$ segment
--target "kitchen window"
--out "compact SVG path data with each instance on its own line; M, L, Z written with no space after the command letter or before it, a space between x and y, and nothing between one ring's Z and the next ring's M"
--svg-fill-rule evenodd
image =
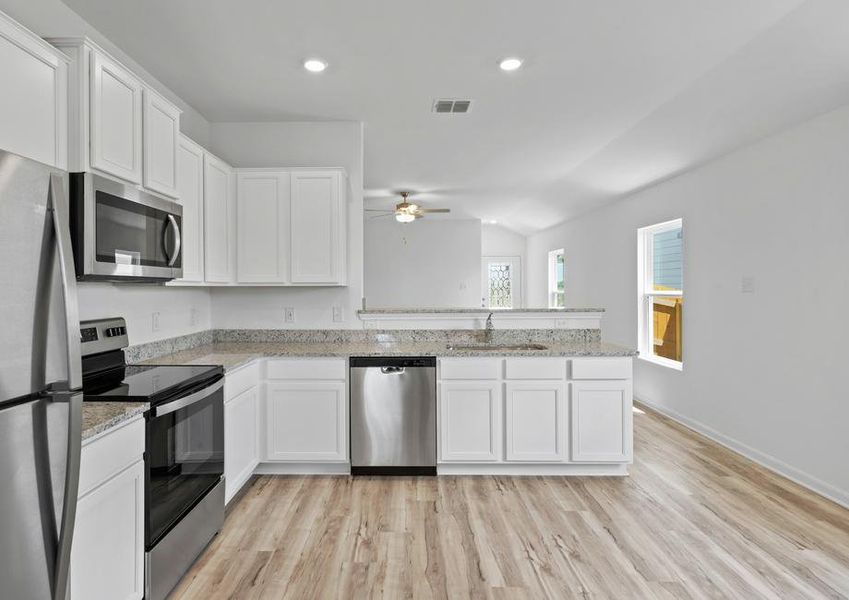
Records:
M682 341L683 309L683 223L680 219L638 229L638 286L639 290L638 307L638 334L640 358L679 370L683 368L683 345Z
M551 250L548 255L548 300L549 308L560 308L565 307L565 272L564 249Z

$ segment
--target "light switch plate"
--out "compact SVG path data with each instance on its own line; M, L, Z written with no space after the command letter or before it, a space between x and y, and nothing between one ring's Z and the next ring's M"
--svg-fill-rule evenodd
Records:
M332 309L332 314L333 322L344 322L344 315L343 308L335 304Z
M151 332L155 332L159 331L160 327L160 312L153 312L151 315Z
M743 276L741 279L741 293L755 293L755 281L753 276Z

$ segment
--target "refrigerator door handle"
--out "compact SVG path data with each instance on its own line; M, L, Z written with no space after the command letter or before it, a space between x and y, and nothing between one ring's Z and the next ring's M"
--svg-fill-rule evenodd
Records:
M66 212L66 199L62 177L57 174L51 174L49 188L48 207L51 213L58 250L64 303L67 349L68 373L68 385L70 390L76 390L82 387L79 317L75 271L70 234L69 222Z
M52 399L58 402L67 398L68 406L68 431L67 460L65 476L63 502L56 561L55 578L53 585L53 600L65 600L68 596L71 555L78 499L81 456L82 428L82 413L83 393L73 393L71 394L58 394Z
M47 206L51 213L59 259L64 305L67 350L68 386L71 393L54 395L54 401L68 400L68 423L67 454L62 511L53 584L53 600L65 600L68 596L71 553L78 498L81 452L83 394L76 391L82 386L79 320L75 271L67 210L67 203L62 176L52 173L50 177Z

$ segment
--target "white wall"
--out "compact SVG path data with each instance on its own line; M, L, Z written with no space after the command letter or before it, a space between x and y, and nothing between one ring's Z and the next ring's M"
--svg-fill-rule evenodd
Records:
M211 314L210 297L207 290L200 288L178 288L147 284L120 284L81 282L78 286L80 316L81 320L121 316L126 319L130 344L137 344L211 329ZM158 313L159 330L153 331L153 313Z
M849 505L849 433L849 404L842 370L845 366L849 319L849 107L844 107L733 153L693 171L647 189L613 205L529 238L529 287L536 302L545 298L546 254L551 248L565 247L567 304L607 307L602 336L608 340L636 346L636 228L683 216L685 253L684 370L679 372L637 360L635 368L635 395L766 464ZM741 278L754 277L755 293L741 293Z
M482 257L510 257L517 256L520 260L520 283L522 302L523 307L534 307L528 302L525 272L527 262L526 250L527 244L527 238L523 235L512 230L498 225L486 223L482 225L481 253ZM539 304L535 307L547 306L545 304Z
M363 145L362 123L357 122L280 122L276 123L213 123L211 127L211 151L236 167L283 167L306 166L345 167L349 177L348 286L336 288L248 288L212 289L213 326L220 328L357 328L362 326L355 313L361 306L363 291ZM284 322L284 307L294 307L296 320L294 324ZM332 321L332 309L334 305L342 307L344 320L340 323Z
M402 224L389 217L365 220L365 294L368 307L479 307L481 300L481 225L478 219L422 219L410 224Z

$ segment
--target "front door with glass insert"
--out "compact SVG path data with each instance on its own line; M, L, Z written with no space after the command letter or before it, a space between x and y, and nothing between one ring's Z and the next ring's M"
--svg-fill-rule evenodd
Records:
M501 309L522 308L521 284L521 262L520 257L482 257L482 306L486 308Z

